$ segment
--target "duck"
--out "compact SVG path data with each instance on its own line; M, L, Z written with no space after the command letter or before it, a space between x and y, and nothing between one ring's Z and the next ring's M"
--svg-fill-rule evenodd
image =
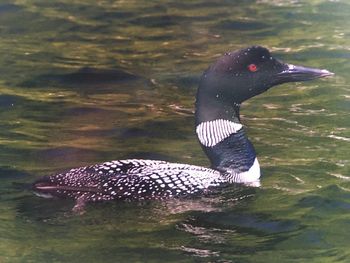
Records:
M240 117L240 109L242 102L267 91L272 87L289 82L307 81L334 75L329 70L299 66L286 63L273 57L268 49L260 46L252 46L232 52L227 52L206 69L200 79L195 101L195 130L199 143L211 164L210 168L187 164L175 163L158 160L127 159L123 160L115 160L72 169L42 177L32 184L32 191L38 196L48 198L69 198L75 200L73 211L82 211L87 203L93 202L119 200L163 200L171 198L182 198L201 195L228 184L240 184L256 187L260 186L261 171L254 146L248 138Z

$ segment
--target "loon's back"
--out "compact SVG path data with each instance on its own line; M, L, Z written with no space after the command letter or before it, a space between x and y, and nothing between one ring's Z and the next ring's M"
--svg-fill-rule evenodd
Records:
M49 176L46 181L39 180L34 190L45 190L47 195L58 196L66 196L74 198L79 198L82 194L87 199L91 201L97 201L119 199L137 200L158 199L162 199L177 196L183 196L198 193L212 186L216 186L225 181L219 172L214 170L198 166L175 163L171 163L163 161L149 160L127 159L107 162L69 170L69 171Z
M80 205L88 202L117 200L160 200L172 197L177 197L200 194L212 187L218 186L226 181L220 172L215 170L193 165L175 163L171 163L163 161L149 160L128 159L126 160L117 160L69 170L69 171L48 176L36 182L33 189L36 194L43 197L67 197L82 201Z

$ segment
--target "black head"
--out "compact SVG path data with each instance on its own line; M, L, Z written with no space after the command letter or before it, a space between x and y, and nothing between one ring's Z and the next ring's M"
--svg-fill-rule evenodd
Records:
M208 117L211 119L221 117L214 111L221 111L230 112L229 108L235 107L244 101L263 92L276 85L288 82L304 81L327 76L332 75L330 71L317 69L302 67L284 63L274 58L267 49L259 46L253 46L248 48L233 52L227 53L216 61L215 63L206 70L202 76L199 89L197 95L197 112L200 106L208 109L214 117ZM202 113L206 113L203 109Z

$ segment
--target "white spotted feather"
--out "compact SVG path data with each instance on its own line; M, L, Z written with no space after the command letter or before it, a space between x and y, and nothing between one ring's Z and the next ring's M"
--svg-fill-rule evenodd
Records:
M130 159L107 162L90 166L72 169L67 172L54 175L48 177L52 185L55 185L56 193L60 195L65 195L77 199L84 195L86 201L112 200L115 199L135 199L139 200L154 199L161 199L178 196L184 196L199 193L211 187L217 186L227 181L218 171L198 166L149 160Z

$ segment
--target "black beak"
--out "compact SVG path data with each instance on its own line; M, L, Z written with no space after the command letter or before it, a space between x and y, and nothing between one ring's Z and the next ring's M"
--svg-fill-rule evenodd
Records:
M289 82L306 81L325 77L332 76L335 74L325 69L307 68L309 67L298 66L290 64L285 64L285 67L283 71L277 74L277 79L279 83Z

